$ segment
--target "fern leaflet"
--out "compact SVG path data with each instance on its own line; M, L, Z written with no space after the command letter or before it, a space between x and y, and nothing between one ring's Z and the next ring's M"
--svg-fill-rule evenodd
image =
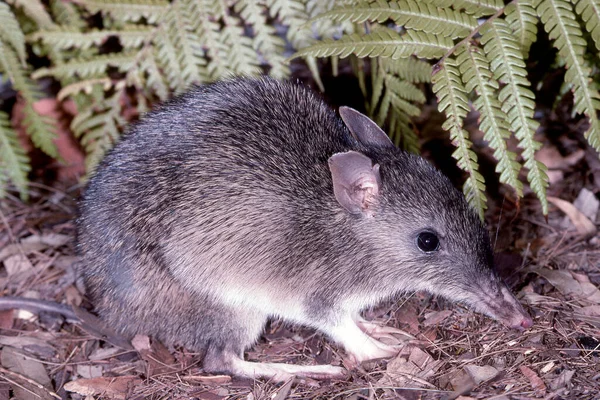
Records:
M567 70L564 80L573 87L575 110L586 115L590 121L590 126L585 133L585 137L596 150L600 152L600 122L597 116L597 111L600 107L600 93L590 86L590 78L591 70L585 63L583 57L585 50L586 42L582 37L582 33L576 20L570 4L562 0L555 0L551 1L545 0L540 4L538 11L550 38L554 40L555 47L559 50L559 55L566 60Z
M539 0L521 0L517 2L512 2L507 5L505 9L506 20L511 27L519 42L525 59L528 57L530 47L537 37L537 25L538 21L535 8Z
M7 114L0 111L0 170L1 174L10 179L20 193L22 198L26 199L28 194L27 189L27 185L28 181L27 176L30 170L30 161L25 151L18 141L17 134L12 128ZM0 195L4 190L5 182L0 182Z
M475 91L479 97L472 103L474 107L480 114L480 128L485 134L484 138L494 150L494 156L498 161L496 172L500 173L500 181L514 187L518 198L523 196L523 186L518 177L521 166L516 160L517 155L509 150L506 142L511 134L506 114L501 109L501 105L497 97L496 91L499 86L497 81L493 78L488 61L478 48L471 45L463 45L456 50L457 60L467 92Z
M81 4L92 13L100 12L105 15L108 15L118 21L125 22L135 22L145 18L151 24L157 23L166 13L170 3L166 0L80 0L77 2Z
M454 45L450 39L421 32L409 31L402 35L388 28L382 28L363 36L357 34L347 35L337 40L325 39L321 42L302 49L296 53L293 57L304 56L326 57L335 55L343 58L353 54L359 57L390 57L394 59L414 55L425 58L440 58Z
M600 50L600 3L596 0L576 0L576 12L580 15L582 19L585 23L586 30L590 33L596 46L596 48Z
M413 0L404 0L396 1L378 0L374 2L368 2L364 1L357 4L350 4L319 15L310 21L317 21L325 19L330 19L336 21L350 21L356 23L361 23L367 21L375 21L382 23L390 19L395 23L409 29L421 30L428 33L452 37L464 37L478 25L476 19L466 14L455 11L450 8L437 8L430 4Z
M535 151L537 151L542 145L534 139L534 135L539 125L533 118L535 104L533 93L528 89L529 83L526 77L525 66L519 44L514 37L507 23L501 19L496 19L485 25L481 32L483 36L481 40L495 78L499 81L506 84L499 92L499 99L502 105L501 109L506 113L512 130L519 141L519 145L523 150L522 155L525 161L524 166L529 169L527 177L532 189L536 194L542 204L543 213L546 215L548 211L548 204L546 196L546 189L548 185L548 179L545 166L534 158Z
M0 41L3 41L10 45L16 52L21 63L24 64L26 59L25 44L25 38L16 18L7 3L0 2Z
M483 220L486 207L485 185L483 176L478 171L477 156L471 148L472 144L468 138L468 133L463 127L463 121L469 109L466 89L461 81L457 61L449 56L437 69L432 77L433 90L437 97L440 111L446 113L446 120L442 127L450 133L451 140L456 148L453 154L460 168L467 172L468 176L463 187L463 191L467 200Z

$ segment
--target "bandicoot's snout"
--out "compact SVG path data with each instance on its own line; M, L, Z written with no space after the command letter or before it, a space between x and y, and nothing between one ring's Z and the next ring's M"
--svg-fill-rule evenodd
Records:
M496 290L483 291L479 293L478 299L476 307L479 311L488 315L509 327L522 331L529 328L533 325L532 319L509 289L503 283L499 283L500 287Z

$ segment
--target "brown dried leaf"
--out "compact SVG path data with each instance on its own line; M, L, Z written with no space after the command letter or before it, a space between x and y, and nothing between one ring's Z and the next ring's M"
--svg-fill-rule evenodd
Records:
M167 348L158 341L151 342L148 336L142 335L136 335L131 342L140 355L148 364L148 376L150 377L161 374L175 371L176 369L176 360L170 353Z
M552 203L567 215L573 224L576 228L579 234L585 237L589 237L594 236L597 232L595 225L580 211L572 204L567 201L554 197L548 196L548 201Z
M537 375L535 371L526 366L519 366L520 370L524 376L528 378L531 385L534 390L540 394L545 394L546 390L546 386L542 379Z
M1 311L0 312L0 330L5 329L10 329L13 327L15 315L14 317L14 310L3 310Z
M13 276L33 271L33 266L29 260L25 255L21 254L16 254L6 258L4 261L4 265L8 276Z
M423 325L427 327L432 326L436 326L438 325L452 314L452 310L444 310L440 311L436 311L432 312L426 314L425 319Z
M143 381L136 376L121 376L117 377L103 377L88 379L80 379L66 383L64 386L65 390L77 393L81 395L88 396L102 395L103 398L108 398L120 400L125 400L129 392L137 385L141 384Z
M76 370L77 374L83 378L89 378L87 379L101 377L103 373L103 368L99 365L80 364L76 366Z
M586 278L585 281L580 274L578 276L581 282L574 278L575 274L573 272L565 270L552 270L544 268L537 268L532 271L535 272L550 282L550 283L564 294L586 303L591 302L598 304L600 304L600 290Z
M464 369L469 375L477 385L485 381L492 379L498 375L499 371L495 368L491 366L487 365L483 366L471 365L465 365Z
M407 358L405 355L400 355L388 362L386 373L378 383L384 385L392 385L412 387L435 387L426 380L432 377L441 366L441 362L435 360L427 353L416 347L411 347Z
M550 390L555 391L562 388L570 386L573 375L574 377L575 371L573 370L565 370L567 369L563 370L559 376L550 383Z
M47 233L43 235L32 235L21 240L19 244L12 244L5 247L0 251L0 261L4 261L9 257L14 255L21 254L25 255L40 251L50 247L55 248L66 244L72 240L71 236L52 233Z
M411 303L407 303L397 310L395 314L396 319L402 323L408 325L407 331L412 334L416 334L419 333L419 323L417 310L415 306Z
M20 382L20 387L15 385L13 389L16 398L25 400L32 399L38 400L41 398L45 399L52 398L48 391L53 390L51 381L42 363L30 357L23 354L15 348L8 346L4 346L0 355L0 361L3 367L25 378L29 378L32 382L24 381ZM33 385L30 383L37 383L38 385ZM43 388L47 389L44 392Z
M27 336L0 336L0 345L13 347L24 350L29 353L40 355L48 358L53 357L56 353L56 349L48 342L54 338L49 335L51 337L39 338Z

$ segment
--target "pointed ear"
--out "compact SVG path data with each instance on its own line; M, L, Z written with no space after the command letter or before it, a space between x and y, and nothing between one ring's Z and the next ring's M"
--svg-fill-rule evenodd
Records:
M343 106L339 108L339 112L342 119L347 127L356 139L361 143L368 146L387 147L391 147L395 148L395 146L386 133L373 121L365 115L349 107Z
M356 151L349 151L347 152L334 154L329 160L329 167L332 175L334 195L341 206L352 214L362 214L369 217L373 216L372 207L377 201L381 184L378 164L373 165L370 158Z

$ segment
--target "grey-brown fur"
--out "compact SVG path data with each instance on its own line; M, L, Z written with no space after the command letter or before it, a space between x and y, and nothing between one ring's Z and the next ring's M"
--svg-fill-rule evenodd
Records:
M269 317L277 317L319 329L341 344L359 361L392 353L378 345L356 347L363 337L347 325L348 318L357 322L359 310L404 291L425 290L465 303L510 325L528 327L531 322L492 270L492 253L486 229L448 179L421 158L351 134L338 116L305 87L267 79L238 79L195 88L145 116L107 155L90 182L81 205L78 236L86 286L100 316L126 335L149 334L168 344L178 344L206 354L204 364L206 371L281 378L281 364L269 364L271 369L242 361L244 350L256 341ZM367 212L350 213L334 196L329 159L336 153L360 153L379 165L380 183ZM435 230L441 238L440 252L424 253L416 247L416 235L423 229ZM340 370L291 371L291 375L332 376Z

